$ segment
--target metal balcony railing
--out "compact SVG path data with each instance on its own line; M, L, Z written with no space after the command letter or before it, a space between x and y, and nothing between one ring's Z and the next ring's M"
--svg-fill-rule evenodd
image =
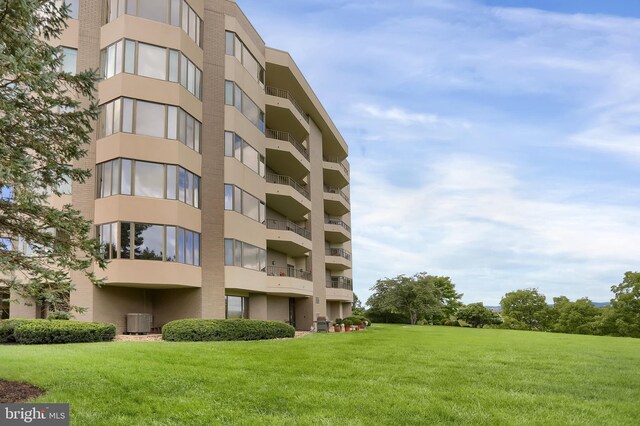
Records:
M305 120L307 122L309 122L309 117L288 90L278 88L271 86L266 86L266 94L269 95L282 98L289 100Z
M325 224L337 225L343 227L346 231L350 233L351 231L351 227L343 221L341 219L325 218Z
M307 149L296 139L288 132L280 131L267 128L266 131L266 136L271 139L273 139L290 142L308 161L309 159L309 153Z
M267 219L266 223L267 229L279 230L292 231L301 236L311 241L311 231L302 226L298 225L293 222L286 220L279 220Z
M312 281L312 275L310 271L305 271L301 269L297 269L290 267L267 266L267 275L270 276L289 277Z
M351 261L351 253L341 248L327 248L325 252L326 256L335 256L342 257L350 261Z
M336 157L324 157L323 159L324 161L340 165L348 176L350 172L349 168L346 162L346 160L341 160Z
M341 195L344 200L349 204L350 203L350 199L341 189L336 187L324 186L324 192L327 193L336 194Z
M310 201L310 195L308 191L301 185L290 177L288 176L279 175L271 173L266 173L266 181L269 183L292 186L295 189L306 198Z
M352 280L351 278L343 277L328 277L326 283L326 288L335 288L348 290L353 291Z

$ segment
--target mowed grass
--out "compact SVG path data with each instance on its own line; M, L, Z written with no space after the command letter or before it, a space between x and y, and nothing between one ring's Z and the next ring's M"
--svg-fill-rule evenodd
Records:
M365 332L311 335L300 339L253 342L180 343L109 343L44 346L0 346L0 379L32 382L48 391L37 402L70 402L73 425L208 425L217 424L252 425L270 424L303 425L386 425L471 424L501 425L640 424L640 340L499 330L481 330L447 327L376 325Z

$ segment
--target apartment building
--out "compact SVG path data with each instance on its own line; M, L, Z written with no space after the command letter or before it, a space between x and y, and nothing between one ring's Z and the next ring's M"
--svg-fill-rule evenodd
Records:
M51 201L55 203L70 203L95 223L95 231L110 262L106 270L95 270L107 283L98 289L79 274L74 277L77 290L71 294L71 303L88 308L79 320L114 322L122 333L127 313L150 313L155 328L179 318L248 318L287 321L299 329L308 329L318 316L341 317L351 314L352 278L348 146L288 52L267 47L234 0L70 0L74 17L58 42L65 52L65 68L70 70L99 69L102 77L97 89L101 111L87 156L77 166L96 171L85 184L72 183L69 194ZM21 303L10 306L10 317L38 317L39 308Z

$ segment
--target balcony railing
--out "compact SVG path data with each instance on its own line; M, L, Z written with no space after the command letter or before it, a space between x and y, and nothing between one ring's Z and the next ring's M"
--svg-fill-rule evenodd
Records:
M266 181L269 183L292 186L295 189L306 198L310 200L310 195L308 191L301 185L290 177L288 176L278 175L271 173L266 173Z
M267 275L270 276L289 277L312 281L312 275L310 271L305 271L301 269L296 269L291 267L287 267L267 266Z
M309 159L309 153L307 149L288 132L280 131L267 128L266 131L266 136L269 138L283 141L287 141L291 143L308 161Z
M324 161L340 165L348 176L350 172L349 168L344 160L340 160L336 157L324 157L323 159Z
M278 220L268 219L266 224L268 229L279 230L292 231L301 236L311 241L311 232L307 229L290 221L286 220Z
M335 256L342 257L350 261L351 261L351 253L341 248L327 248L325 252L326 256Z
M309 117L291 94L288 90L278 88L271 86L266 86L266 94L269 95L282 98L289 100L305 120L307 122L309 122Z
M344 200L349 204L350 203L350 199L341 189L336 187L324 186L324 192L327 193L336 194L341 195Z
M351 231L351 227L343 221L341 219L325 218L325 224L336 225L343 227L346 231L350 233Z
M326 288L335 288L348 290L353 291L352 279L347 277L328 277L326 283Z

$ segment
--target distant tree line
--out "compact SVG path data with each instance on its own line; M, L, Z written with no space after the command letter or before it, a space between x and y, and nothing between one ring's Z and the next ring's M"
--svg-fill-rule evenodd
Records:
M465 305L459 301L463 295L457 292L449 277L441 277L420 273L410 277L404 275L378 280L371 289L373 293L367 302L369 308L365 313L373 322L448 325L464 325L476 328L484 327L580 334L620 336L640 338L640 272L627 272L620 284L612 286L613 297L610 306L598 307L586 297L572 302L566 296L555 297L551 306L545 296L536 289L522 289L506 293L500 302L501 312L496 312L478 303Z

